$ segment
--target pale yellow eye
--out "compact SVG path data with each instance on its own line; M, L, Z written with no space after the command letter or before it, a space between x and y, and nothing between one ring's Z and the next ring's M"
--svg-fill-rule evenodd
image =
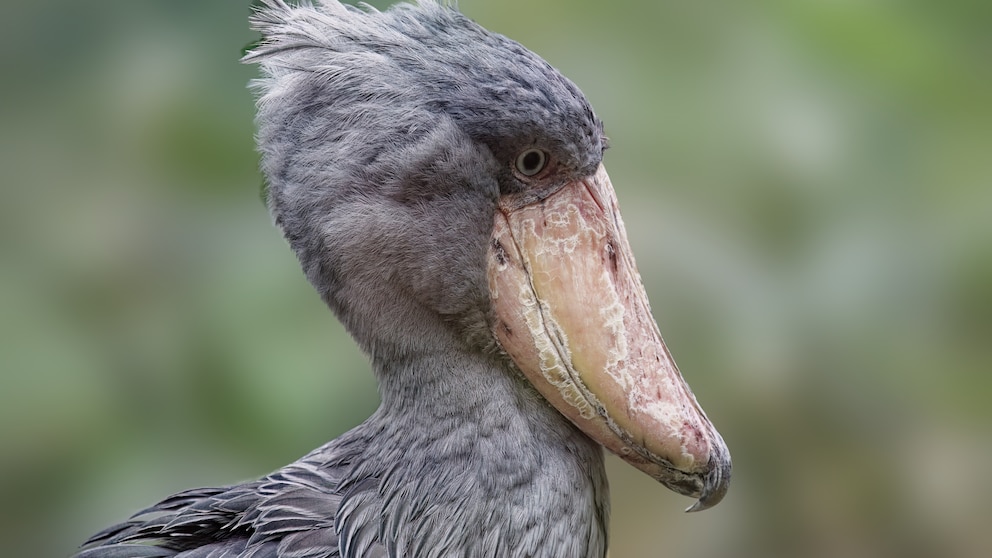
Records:
M539 149L533 148L521 152L516 159L515 166L517 171L521 174L528 177L533 176L541 172L547 164L548 158L547 153Z

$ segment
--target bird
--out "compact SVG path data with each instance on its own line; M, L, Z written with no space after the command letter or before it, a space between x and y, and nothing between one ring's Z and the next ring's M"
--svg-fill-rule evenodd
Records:
M260 0L250 22L262 36L242 60L260 65L261 77L251 83L257 97L257 140L269 211L318 294L368 356L379 387L380 405L366 421L285 467L251 482L182 491L89 538L74 558L173 557L177 558L528 557L604 557L607 552L610 509L604 447L677 493L698 499L688 512L709 508L725 497L732 463L726 444L693 395L660 335L630 248L613 187L602 161L608 145L603 126L579 88L531 50L474 22L449 3L432 0L397 4L383 11L326 0L295 2Z

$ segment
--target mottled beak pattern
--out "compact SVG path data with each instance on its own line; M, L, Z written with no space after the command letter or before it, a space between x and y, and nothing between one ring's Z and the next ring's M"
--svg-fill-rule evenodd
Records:
M651 311L620 217L615 191L602 164L593 175L567 184L542 200L511 195L503 196L495 218L488 263L489 286L495 313L494 332L502 348L534 386L557 409L590 437L676 492L700 499L689 511L703 510L720 502L727 490L731 469L730 454L722 438L702 410L667 349Z

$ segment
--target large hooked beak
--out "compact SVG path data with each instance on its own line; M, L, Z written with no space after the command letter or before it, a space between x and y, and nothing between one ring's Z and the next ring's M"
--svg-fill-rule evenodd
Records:
M627 239L612 185L602 164L593 175L567 184L541 201L510 195L502 197L496 216L488 258L489 286L496 318L493 330L502 348L540 393L587 435L674 491L699 500L686 511L702 510L717 504L727 491L731 470L730 452L683 379L655 324Z

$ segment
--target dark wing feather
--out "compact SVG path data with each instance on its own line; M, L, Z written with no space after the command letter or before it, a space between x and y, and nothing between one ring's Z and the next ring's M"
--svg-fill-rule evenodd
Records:
M340 556L339 533L336 523L343 497L354 496L356 492L375 491L375 483L345 487L344 474L353 467L348 455L353 449L340 439L313 452L299 461L257 481L226 487L193 489L176 494L138 513L127 521L104 530L90 538L74 558L141 558L148 557L201 558L336 558Z
M124 544L126 545L115 545L112 547L97 547L78 553L74 558L149 558L174 557L176 552L161 548L141 545Z

